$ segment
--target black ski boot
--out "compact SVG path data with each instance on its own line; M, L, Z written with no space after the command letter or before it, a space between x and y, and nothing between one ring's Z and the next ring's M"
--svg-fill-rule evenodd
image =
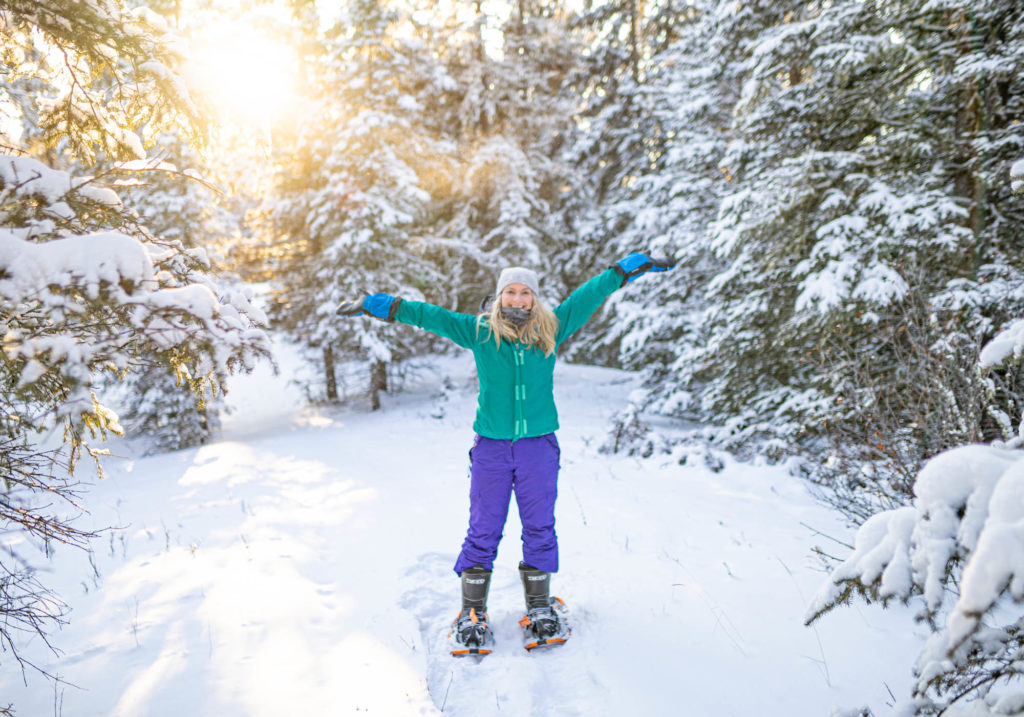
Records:
M453 624L450 636L454 636L456 645L451 651L452 656L481 655L489 654L494 641L492 632L487 623L486 605L491 573L480 566L475 566L462 572L461 576L462 592L462 609Z
M564 604L559 598L550 596L550 574L520 562L519 569L524 589L527 612L520 622L520 626L524 629L524 646L529 650L542 646L565 643L570 633L567 623L558 613L564 609Z

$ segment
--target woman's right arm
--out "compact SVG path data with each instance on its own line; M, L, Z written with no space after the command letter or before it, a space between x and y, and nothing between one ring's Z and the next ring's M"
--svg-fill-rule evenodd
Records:
M430 303L399 299L400 303L394 315L394 320L421 328L449 339L461 347L471 348L477 343L478 319L477 315L458 313Z
M442 336L465 348L470 348L477 343L477 317L473 315L457 313L429 303L401 299L387 294L378 293L367 296L360 300L345 302L339 306L336 313L341 316L353 316L365 314L387 321L397 321L415 326Z

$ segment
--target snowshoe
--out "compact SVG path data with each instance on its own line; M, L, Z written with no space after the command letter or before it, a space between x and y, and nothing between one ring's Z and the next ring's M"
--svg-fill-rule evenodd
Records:
M453 623L449 637L454 639L455 645L451 650L451 655L455 657L463 657L472 655L483 656L491 653L494 643L493 634L487 623L487 616L485 612L478 613L475 608L463 609Z
M493 635L487 623L487 612L486 605L491 575L491 571L477 565L462 572L460 576L462 592L462 609L453 623L449 637L454 639L456 644L451 651L452 656L461 657L469 655L485 655L490 653L494 642Z
M557 597L550 597L549 606L530 608L518 624L523 630L524 648L529 651L539 648L549 647L564 644L569 638L571 632L566 615L566 609L563 601Z
M523 586L527 612L519 623L524 632L524 647L528 650L562 644L569 638L570 630L566 619L564 602L559 598L550 596L550 588L551 574L520 562L519 570Z

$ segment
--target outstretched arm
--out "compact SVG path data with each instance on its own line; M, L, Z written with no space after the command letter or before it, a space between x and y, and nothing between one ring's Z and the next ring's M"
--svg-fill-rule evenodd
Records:
M649 271L662 272L672 269L676 264L671 260L653 259L642 253L632 253L612 265L604 272L591 279L574 291L564 302L553 310L559 321L559 328L555 344L560 344L581 328L590 319L607 297L623 286Z
M342 302L336 310L336 315L348 317L362 315L369 315L387 321L393 321L396 313L403 300L384 293L378 293L366 296L362 299Z
M343 302L335 312L340 316L356 316L366 314L385 321L397 321L415 326L449 339L461 347L470 348L476 343L477 317L472 315L453 312L438 306L423 302L406 300L386 294L379 293L367 296L360 300Z
M610 268L616 271L622 278L621 287L649 271L654 272L664 272L674 268L676 261L669 259L657 259L651 258L644 253L634 252L613 264Z

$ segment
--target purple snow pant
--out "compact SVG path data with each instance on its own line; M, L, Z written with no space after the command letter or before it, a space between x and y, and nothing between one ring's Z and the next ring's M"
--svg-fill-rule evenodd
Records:
M560 451L554 432L539 437L525 438L516 441L492 439L477 435L471 452L470 520L467 535L454 568L456 574L476 565L491 571L508 513L511 493L514 489L522 525L523 563L546 572L557 572L558 556L554 514Z

